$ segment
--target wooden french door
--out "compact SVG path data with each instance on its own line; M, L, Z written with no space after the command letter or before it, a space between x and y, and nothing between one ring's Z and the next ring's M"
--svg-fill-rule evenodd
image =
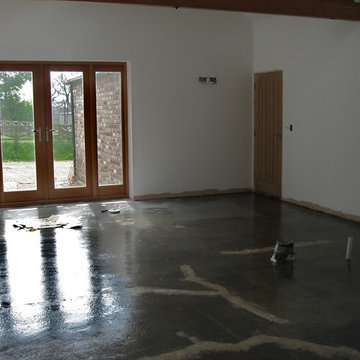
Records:
M90 119L90 86L89 73L85 65L48 65L44 67L45 99L45 125L43 130L46 149L46 173L49 199L60 199L72 197L85 197L91 195L92 185L91 169L92 165L90 157L85 155L91 153L91 122L84 119Z
M281 194L282 158L282 71L275 71L255 74L255 90L254 116L255 120L254 129L254 185L255 191L263 193L280 198Z
M38 64L28 63L19 64L7 63L0 63L0 127L1 133L0 204L78 200L111 197L126 197L128 193L127 128L126 64L122 63L111 64L107 63L42 63Z
M44 123L44 113L42 105L42 95L43 91L40 66L27 64L18 65L12 64L0 64L0 102L1 158L0 175L1 179L0 186L0 199L1 203L36 201L45 197L44 151L42 130ZM36 84L38 91L33 91Z

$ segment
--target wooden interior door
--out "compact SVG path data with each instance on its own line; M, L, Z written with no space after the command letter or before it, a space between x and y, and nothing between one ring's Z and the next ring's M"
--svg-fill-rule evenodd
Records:
M255 74L254 115L255 120L254 129L254 188L256 192L264 193L279 198L281 197L282 158L282 71L272 71L274 72L259 73Z

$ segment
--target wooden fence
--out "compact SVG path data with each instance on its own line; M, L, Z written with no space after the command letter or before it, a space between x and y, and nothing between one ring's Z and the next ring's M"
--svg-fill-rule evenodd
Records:
M18 142L22 140L27 141L34 139L34 127L33 123L24 121L18 121L0 120L0 126L1 138L6 140ZM68 125L56 124L52 126L55 130L53 133L54 140L58 141L67 142L73 142L73 124Z

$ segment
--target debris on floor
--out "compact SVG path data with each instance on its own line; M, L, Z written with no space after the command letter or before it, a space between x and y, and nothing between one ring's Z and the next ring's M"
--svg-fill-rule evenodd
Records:
M274 252L270 260L274 265L285 262L294 260L294 243L292 242L283 242L277 241L274 250Z
M114 214L120 213L120 208L113 208L111 209L105 209L100 212L104 213L109 212L109 213Z
M133 210L132 206L126 202L121 202L117 204L113 203L110 204L114 207L101 210L102 213L106 213L115 214L127 212L132 212ZM111 205L109 204L102 204L105 205Z
M81 218L77 217L69 217L61 215L51 215L50 217L37 219L26 219L20 222L13 223L13 227L19 230L24 230L32 232L41 229L51 229L55 228L74 229L78 229L82 228Z

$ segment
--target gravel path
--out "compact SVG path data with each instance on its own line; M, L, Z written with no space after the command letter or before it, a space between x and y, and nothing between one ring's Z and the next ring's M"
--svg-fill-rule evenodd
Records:
M11 191L32 190L36 190L36 184L35 163L31 162L3 162L4 191L8 192ZM55 186L56 188L63 187L68 187L69 179L71 179L73 172L73 161L56 161L54 164L55 174L56 172Z

